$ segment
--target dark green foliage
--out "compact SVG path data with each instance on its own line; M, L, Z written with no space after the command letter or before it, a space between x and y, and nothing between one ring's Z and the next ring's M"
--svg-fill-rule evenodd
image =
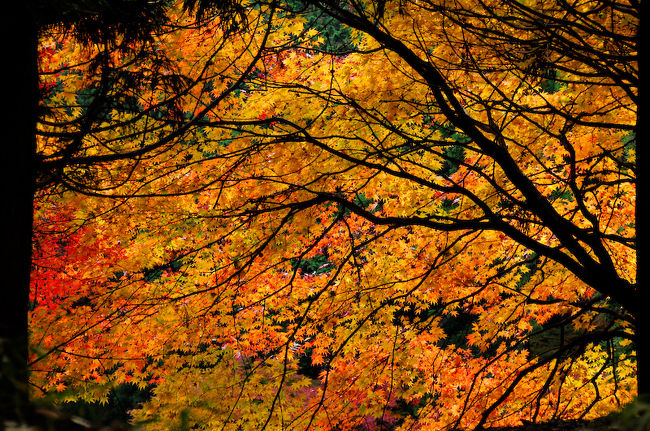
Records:
M97 424L109 425L115 422L124 424L129 422L131 418L129 411L137 408L143 403L150 399L153 393L153 386L150 385L143 389L138 388L136 385L127 383L118 386L111 390L108 396L108 402L103 404L97 402L91 403L83 401L69 402L60 404L60 410L69 415L75 415Z
M452 140L461 144L465 143L470 142L471 139L467 136L457 131L453 125L449 123L441 124L437 122L433 122L431 125L434 130L438 130L441 134L442 137L446 139L449 138Z
M352 200L352 203L357 206L364 209L368 208L373 202L373 200L368 198L362 193L356 195ZM339 205L337 214L334 216L340 219L349 216L352 211L343 205ZM382 206L381 202L370 212L375 212L380 211ZM324 206L329 208L329 203Z
M451 211L459 206L459 202L455 199L444 198L441 202L441 209L449 213Z
M553 69L549 69L542 74L543 78L540 83L541 90L545 92L551 94L555 93L561 90L561 89L566 85L556 80L559 76L558 72Z
M405 322L416 325L420 323L425 323L438 316L442 316L439 325L446 335L446 337L437 343L443 347L454 345L461 348L468 348L467 337L472 331L472 325L477 319L476 315L461 310L456 315L442 314L444 307L439 305L433 305L428 309L423 311L417 312L412 308L405 308L397 310L394 314L394 324L400 326Z
M298 366L298 374L305 376L312 379L318 379L321 372L325 370L325 365L314 365L311 360L312 350L308 349L299 357Z
M443 317L440 323L440 326L444 331L447 336L438 343L442 346L446 346L453 345L462 348L468 348L467 336L472 332L472 325L477 319L476 315L466 312L460 311L456 316L448 315Z
M418 411L434 398L430 393L426 393L416 402L407 402L406 400L400 399L396 400L396 406L391 409L394 413L396 413L401 416L416 418L418 417Z
M444 176L449 176L456 172L459 169L460 163L464 161L465 157L465 151L463 147L458 145L447 147L444 150L445 161L443 166L439 172Z
M111 117L110 112L110 108L106 102L106 98L99 96L100 90L97 88L83 88L76 93L76 99L77 103L81 108L84 115L88 115L90 110L94 109L94 120L99 121L109 121Z
M442 138L452 140L461 145L452 145L444 147L442 155L444 159L443 166L435 172L442 176L449 176L458 171L460 164L464 161L466 156L464 147L462 145L469 142L470 138L456 130L450 123L442 124L435 122L430 123L432 128L440 133Z
M565 344L570 340L575 338L578 334L570 323L562 323L568 317L564 315L556 315L543 325L539 325L534 319L530 319L533 326L532 333L528 341L528 349L532 357L540 357L544 359L550 355L554 355L558 348Z
M558 199L564 200L573 201L574 197L570 190L564 189L565 190L557 189L556 189L551 192L550 198L553 202L554 201Z
M608 430L617 431L646 431L650 429L650 397L641 395L636 401L629 404L620 412L614 413L608 416L606 422ZM590 427L586 430L600 430L603 428Z
M291 261L293 270L300 269L303 275L318 275L322 274L327 273L331 270L331 266L327 256L323 254L319 254L309 259L303 260L299 260L295 259Z
M365 194L361 193L362 194L357 194L353 200L353 203L358 206L362 208L367 208L373 201L373 200L366 197Z
M622 138L622 142L624 145L623 152L622 161L626 163L635 163L636 141L636 135L633 131L628 133Z
M147 282L152 282L156 280L162 276L164 272L178 272L182 266L182 262L179 260L174 260L165 264L153 266L152 268L146 269L144 270L143 274Z
M354 46L354 41L349 27L345 26L339 21L331 17L313 5L305 1L297 0L290 0L286 2L287 10L299 14L307 20L305 27L306 31L313 29L318 32L317 37L321 37L325 40L317 48L334 54L344 54L353 50Z
M180 411L178 424L173 427L170 431L188 431L192 429L190 421L190 414L189 410L185 409L184 409Z
M537 255L533 254L529 260L529 261L524 264L524 269L520 271L521 276L515 287L518 291L524 286L530 281L532 276L537 272L539 263L539 259Z

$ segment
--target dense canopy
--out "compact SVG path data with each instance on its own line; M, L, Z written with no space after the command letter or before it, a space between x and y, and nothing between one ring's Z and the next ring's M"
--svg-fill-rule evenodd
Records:
M131 413L144 429L165 430L183 423L189 429L460 429L601 416L630 402L637 394L636 356L641 294L636 283L636 156L638 85L637 40L640 6L636 1L420 0L392 2L318 0L246 1L239 3L164 4L164 18L143 37L79 40L69 26L47 26L41 33L39 56L41 101L37 132L38 166L30 298L31 378L34 396L61 402L106 400L110 390L127 383L152 389L153 396Z

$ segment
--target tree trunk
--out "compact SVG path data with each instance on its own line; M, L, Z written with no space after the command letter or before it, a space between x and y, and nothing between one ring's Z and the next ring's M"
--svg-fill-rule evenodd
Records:
M5 121L3 147L0 153L4 164L2 184L3 191L2 262L3 284L0 302L0 428L3 420L24 420L29 408L28 369L28 313L31 258L31 248L33 213L33 200L35 185L35 130L38 111L39 90L38 83L38 31L32 15L33 8L29 1L12 2L9 13L5 17L5 47L9 52L4 52L5 90L9 92L4 95L5 112L3 116Z
M636 206L637 262L637 284L638 310L636 317L636 336L637 372L639 395L650 398L650 310L646 309L650 304L650 287L647 274L650 263L648 251L650 220L648 184L646 169L650 169L650 148L646 148L647 130L647 124L650 120L648 107L646 90L643 77L648 69L648 64L646 56L642 54L647 42L643 43L643 37L649 33L643 26L647 21L647 2L640 2L641 8L639 32L637 36L637 44L639 63L639 83L637 111L636 140L637 191Z

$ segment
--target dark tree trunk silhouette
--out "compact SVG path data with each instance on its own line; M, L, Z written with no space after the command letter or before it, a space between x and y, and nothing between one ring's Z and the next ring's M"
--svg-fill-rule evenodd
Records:
M5 69L9 80L5 82L11 96L6 98L5 123L5 136L3 152L3 217L2 234L3 291L0 308L0 418L18 420L25 416L28 403L28 370L27 365L28 343L28 321L29 282L31 263L32 207L35 179L35 130L37 117L38 99L37 29L30 2L13 2L10 13L6 18L7 22L20 23L16 26L6 25L4 30L12 32L4 38L7 46Z
M647 123L650 119L647 104L647 86L641 78L639 84L639 102L637 108L636 138L637 142L637 189L636 212L637 246L637 290L638 302L641 306L636 316L637 324L636 342L637 354L637 373L639 394L646 397L650 396L650 316L646 308L650 301L650 293L649 278L647 274L647 266L650 262L647 245L649 237L647 224L650 219L650 212L647 199L648 182L646 169L649 165L649 150L646 146L647 136ZM642 23L647 22L648 10L648 3L642 2L640 7L641 13L639 31L637 38L639 65L639 78L648 70L647 56L642 54L648 42L642 40L649 35Z

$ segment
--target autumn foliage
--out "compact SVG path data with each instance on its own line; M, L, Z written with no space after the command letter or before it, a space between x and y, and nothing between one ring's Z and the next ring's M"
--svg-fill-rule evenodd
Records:
M638 24L635 2L429 1L421 2L241 2L228 13L208 8L199 18L170 5L169 23L140 45L79 44L54 27L41 39L42 115L37 131L42 170L36 204L30 323L33 395L58 401L105 400L110 389L125 382L154 388L154 396L132 413L145 429L167 430L185 421L199 429L469 429L559 418L595 418L622 407L637 394L634 330L636 321L635 144L637 81L634 40Z

